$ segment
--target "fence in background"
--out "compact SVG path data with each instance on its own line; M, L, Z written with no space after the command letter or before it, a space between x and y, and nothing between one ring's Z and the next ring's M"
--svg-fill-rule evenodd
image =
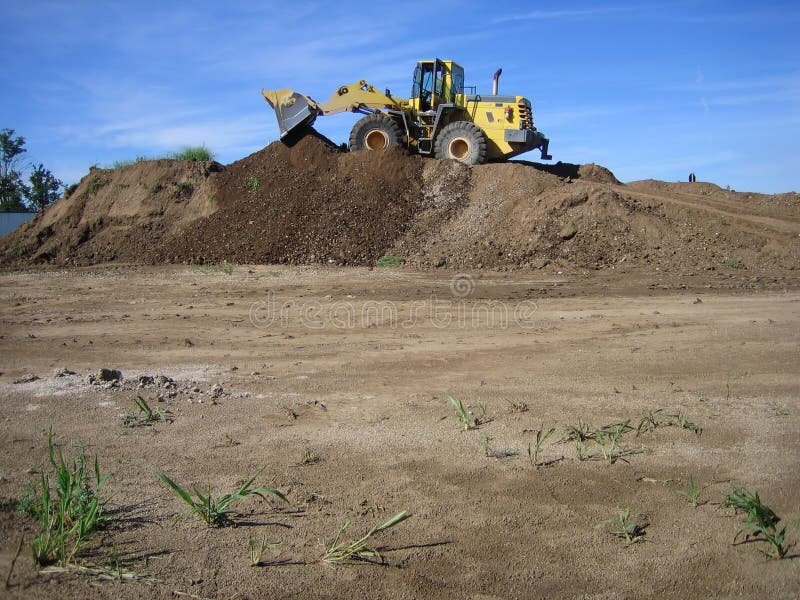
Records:
M0 212L0 236L3 236L11 232L24 223L33 219L37 213L23 212Z

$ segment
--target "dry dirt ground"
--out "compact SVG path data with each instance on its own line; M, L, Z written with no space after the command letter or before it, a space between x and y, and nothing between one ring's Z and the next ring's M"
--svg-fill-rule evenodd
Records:
M5 579L20 538L32 540L36 523L13 509L23 487L46 460L47 429L67 453L80 441L112 477L106 489L110 522L80 557L81 564L110 565L113 558L137 578L121 581L38 573L25 547L1 596L12 598L629 598L796 598L800 580L796 547L785 560L766 559L759 543L732 544L743 517L718 505L734 483L756 491L789 528L786 542L800 542L800 371L800 291L797 278L715 273L683 278L650 271L472 273L329 267L193 267L98 266L74 269L0 273L0 448L0 575ZM286 493L289 503L246 499L227 527L207 528L157 479L154 470L163 470L179 483L229 493L250 475ZM681 414L704 429L701 436L675 426L622 437L623 455L611 465L593 443L579 461L573 443L554 443L569 425L638 421L645 412ZM320 561L325 545L348 519L355 537L404 509L414 516L373 541L385 564L326 565ZM620 508L631 508L646 527L645 540L631 545L596 526ZM137 393L172 416L172 423L126 429L119 418L131 410ZM541 426L558 430L544 445L539 469L531 465L527 452ZM250 538L283 542L253 568L247 548ZM446 396L470 406L480 425L464 432ZM115 388L88 383L101 367L120 369L123 379ZM697 509L679 494L692 478L703 488ZM141 375L167 375L174 385L140 384Z

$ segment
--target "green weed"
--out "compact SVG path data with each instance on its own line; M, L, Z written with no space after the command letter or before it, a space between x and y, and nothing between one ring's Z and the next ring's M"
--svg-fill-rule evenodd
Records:
M255 192L260 188L260 184L259 179L255 176L250 176L247 181L247 186L251 191Z
M132 398L135 406L129 413L121 417L122 423L125 427L145 426L155 423L164 423L168 421L167 415L160 409L152 409L146 401L140 394Z
M237 491L231 494L226 494L214 499L209 488L205 496L197 488L193 488L193 494L182 488L161 471L155 473L178 497L189 506L190 512L196 514L207 526L224 526L229 519L229 515L234 512L231 507L235 502L245 499L250 496L258 496L265 500L264 493L268 493L288 502L285 496L278 489L262 486L256 488L252 487L257 474L248 479Z
M464 406L460 400L456 400L451 396L447 396L448 401L450 402L456 411L456 416L459 422L463 427L465 431L476 428L478 427L479 423L478 419L466 408Z
M605 520L594 527L598 529L603 529L607 526L614 526L614 530L608 531L612 535L624 539L630 544L636 543L643 540L646 530L647 524L643 522L637 522L637 520L645 516L641 513L632 514L631 508L621 508L617 507L617 517Z
M533 445L529 444L528 447L528 456L530 464L537 469L543 464L539 460L539 456L543 445L556 431L555 427L551 427L545 434L543 424L540 429L535 432L535 439Z
M248 540L248 548L252 567L260 566L262 563L262 558L265 551L274 549L281 545L280 541L274 542L270 542L265 538L258 544L251 535Z
M146 161L152 159L142 156L138 156L132 160L130 159L115 161L112 168L117 169L128 166L138 163Z
M636 435L637 437L643 433L648 432L652 432L656 429L664 424L658 420L659 416L663 411L663 409L656 409L647 413L641 418L636 430Z
M171 158L175 160L190 161L209 161L214 160L214 154L203 145L202 146L186 147L180 151L172 154Z
M703 428L688 419L684 413L680 412L676 414L671 414L666 416L671 419L670 424L677 427L691 431L699 437L703 434Z
M745 489L734 485L732 492L728 494L722 504L723 507L729 507L734 509L736 513L742 512L748 514L739 531L734 538L734 544L741 535L744 539L742 543L753 541L767 542L767 549L761 551L769 557L777 559L784 558L791 546L785 545L786 526L778 532L778 525L781 520L772 509L763 504L757 492L753 494Z
M737 269L741 268L744 266L742 261L734 259L730 259L723 262L722 265L723 267Z
M604 457L610 464L614 464L617 459L621 458L624 452L619 443L622 436L626 431L634 429L630 425L630 420L626 421L607 425L594 433L594 439L600 446Z
M489 457L491 455L490 444L496 437L486 434L480 444L480 447L483 452L485 456Z
M322 561L331 564L344 563L351 560L357 560L371 562L375 557L382 563L382 558L377 550L367 547L369 540L375 536L397 525L412 516L409 512L402 511L386 522L370 530L364 535L356 540L348 542L340 542L341 537L349 527L351 522L347 521L341 526L333 540L326 548Z
M110 179L101 177L95 174L89 184L89 192L94 194L102 187L110 183Z
M189 196L193 191L193 183L186 181L181 181L175 184L178 196Z
M77 457L71 460L65 459L63 453L55 448L51 430L48 434L48 456L52 474L42 468L39 481L34 487L36 494L28 509L39 520L39 533L29 544L35 562L43 566L56 563L64 565L72 562L77 554L87 543L92 534L103 527L107 519L103 512L104 502L99 498L99 494L109 478L109 474L101 475L98 459L95 455L92 476L84 448L80 447Z
M576 438L574 441L576 456L579 461L583 461L587 458L586 449L586 443Z
M204 261L196 265L199 269L206 273L221 272L227 275L232 275L234 271L234 265L226 261L216 264L209 261Z
M630 418L627 421L607 424L600 428L599 432L617 434L621 436L623 434L634 429L630 424Z
M693 507L696 508L702 503L699 500L701 489L697 487L696 483L694 481L693 477L690 477L690 482L688 488L685 490L677 492L686 498Z
M387 255L380 258L376 261L376 267L396 267L402 265L403 259L395 256Z
M307 465L314 464L318 463L321 459L318 453L312 448L308 447L304 448L302 458L300 464L303 465Z
M595 433L593 429L590 425L579 420L577 425L568 425L562 435L562 441L578 441L585 442L594 439Z

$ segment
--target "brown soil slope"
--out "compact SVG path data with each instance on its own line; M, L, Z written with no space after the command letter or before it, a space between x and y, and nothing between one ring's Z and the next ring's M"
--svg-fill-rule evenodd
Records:
M214 212L213 191L209 180L211 175L223 169L222 165L212 162L188 162L163 159L142 162L116 169L91 169L69 196L58 201L43 214L0 240L0 262L22 264L30 263L89 264L112 261L137 262L150 247L161 245L164 238L191 225L193 221Z
M150 161L114 170L92 170L69 198L62 199L42 216L0 240L0 262L7 264L91 264L109 261L157 263L185 262L292 263L330 262L347 265L370 265L387 253L420 267L517 268L605 268L620 265L644 265L652 268L698 270L723 267L758 269L794 269L800 258L800 194L769 196L731 192L707 183L686 184L645 181L621 185L610 171L596 165L509 163L467 167L456 162L427 160L397 150L373 153L343 153L319 135L309 135L290 147L278 142L226 167L217 164Z

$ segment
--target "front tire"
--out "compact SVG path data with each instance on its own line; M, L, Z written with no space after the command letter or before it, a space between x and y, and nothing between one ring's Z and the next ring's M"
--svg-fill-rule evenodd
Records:
M384 149L399 145L402 135L401 129L397 122L387 115L382 113L377 113L361 118L354 126L351 131L349 141L350 150L377 150Z
M442 129L441 133L437 136L435 144L435 154L437 158L456 160L468 165L483 164L486 159L486 137L482 130L472 123L464 121L458 121L449 124Z

